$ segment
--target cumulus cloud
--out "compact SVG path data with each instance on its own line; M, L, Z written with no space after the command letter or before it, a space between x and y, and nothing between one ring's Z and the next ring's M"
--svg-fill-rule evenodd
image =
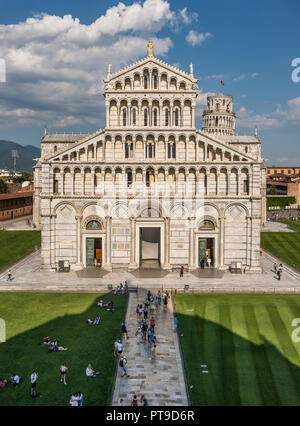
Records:
M146 0L128 5L120 3L110 8L89 25L82 24L79 19L70 15L60 16L44 14L36 15L23 22L11 25L0 25L0 57L5 58L7 69L7 82L0 85L0 127L23 125L36 125L42 127L46 124L50 127L63 127L71 125L86 125L90 123L97 128L104 124L105 111L103 97L101 96L102 80L106 75L108 62L112 64L112 71L114 72L146 55L147 40L151 37L154 42L154 48L156 56L165 56L173 44L169 37L160 38L156 35L162 28L172 27L180 22L187 24L197 17L186 10L172 11L168 0Z
M186 41L192 45L193 46L197 45L201 45L205 40L212 37L212 35L210 32L202 33L198 33L198 32L194 30L190 30L187 36L186 37Z
M258 127L259 129L263 129L278 128L283 126L283 122L277 118L272 116L272 114L256 114L244 107L240 107L236 114L237 116L237 125L240 127L244 127L254 129L252 128Z

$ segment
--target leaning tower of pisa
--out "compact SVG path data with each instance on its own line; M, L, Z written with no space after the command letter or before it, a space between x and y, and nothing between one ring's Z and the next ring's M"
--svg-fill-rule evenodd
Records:
M235 130L236 118L235 114L232 110L233 100L232 96L226 96L221 93L216 95L208 96L207 101L207 109L203 111L202 120L202 130L204 133L211 134L215 136L232 136L235 134Z

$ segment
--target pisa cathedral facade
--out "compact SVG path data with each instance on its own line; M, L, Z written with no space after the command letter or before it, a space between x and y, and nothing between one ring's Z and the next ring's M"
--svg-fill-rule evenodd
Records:
M265 173L261 151L261 143L258 136L236 136L232 97L221 94L207 97L207 107L203 113L201 131L195 127L195 112L197 93L197 80L193 74L193 66L187 74L153 56L153 45L149 41L147 57L113 74L109 65L104 85L106 113L106 128L91 134L44 134L41 140L41 156L34 169L35 192L33 221L42 232L42 260L44 269L55 270L60 260L69 260L72 270L97 265L105 269L126 268L131 270L142 267L158 267L169 270L183 265L190 270L198 268L202 259L206 262L209 257L213 267L227 270L232 261L241 262L245 271L260 271L260 230L265 217Z

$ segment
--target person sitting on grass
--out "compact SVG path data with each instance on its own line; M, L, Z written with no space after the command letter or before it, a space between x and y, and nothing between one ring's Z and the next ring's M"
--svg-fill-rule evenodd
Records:
M99 307L103 307L103 300L100 300L97 305Z
M58 346L58 342L59 341L55 340L54 341L50 343L50 346L48 352L61 351L65 351L69 349L67 348L65 348L61 346Z
M96 378L97 375L102 374L99 372L97 372L92 369L91 365L90 363L86 369L86 375L87 377L91 377Z
M71 398L69 402L70 406L79 406L79 398L78 393L74 393L71 397Z
M50 338L51 337L48 336L44 337L43 345L44 344L45 345L49 345L51 342Z
M11 383L14 387L18 387L18 386L22 380L23 379L16 374L14 372L10 379Z
M0 389L4 389L5 388L7 384L7 380L0 378Z
M89 317L86 321L87 324L92 324L93 322Z
M94 323L93 321L93 325L99 325L100 321L100 317L98 314L95 318Z

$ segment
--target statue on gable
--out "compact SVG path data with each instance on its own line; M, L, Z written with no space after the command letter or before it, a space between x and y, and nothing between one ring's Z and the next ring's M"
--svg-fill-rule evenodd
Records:
M148 57L151 56L153 56L153 49L154 45L152 41L150 40L149 40L147 45L148 49Z

